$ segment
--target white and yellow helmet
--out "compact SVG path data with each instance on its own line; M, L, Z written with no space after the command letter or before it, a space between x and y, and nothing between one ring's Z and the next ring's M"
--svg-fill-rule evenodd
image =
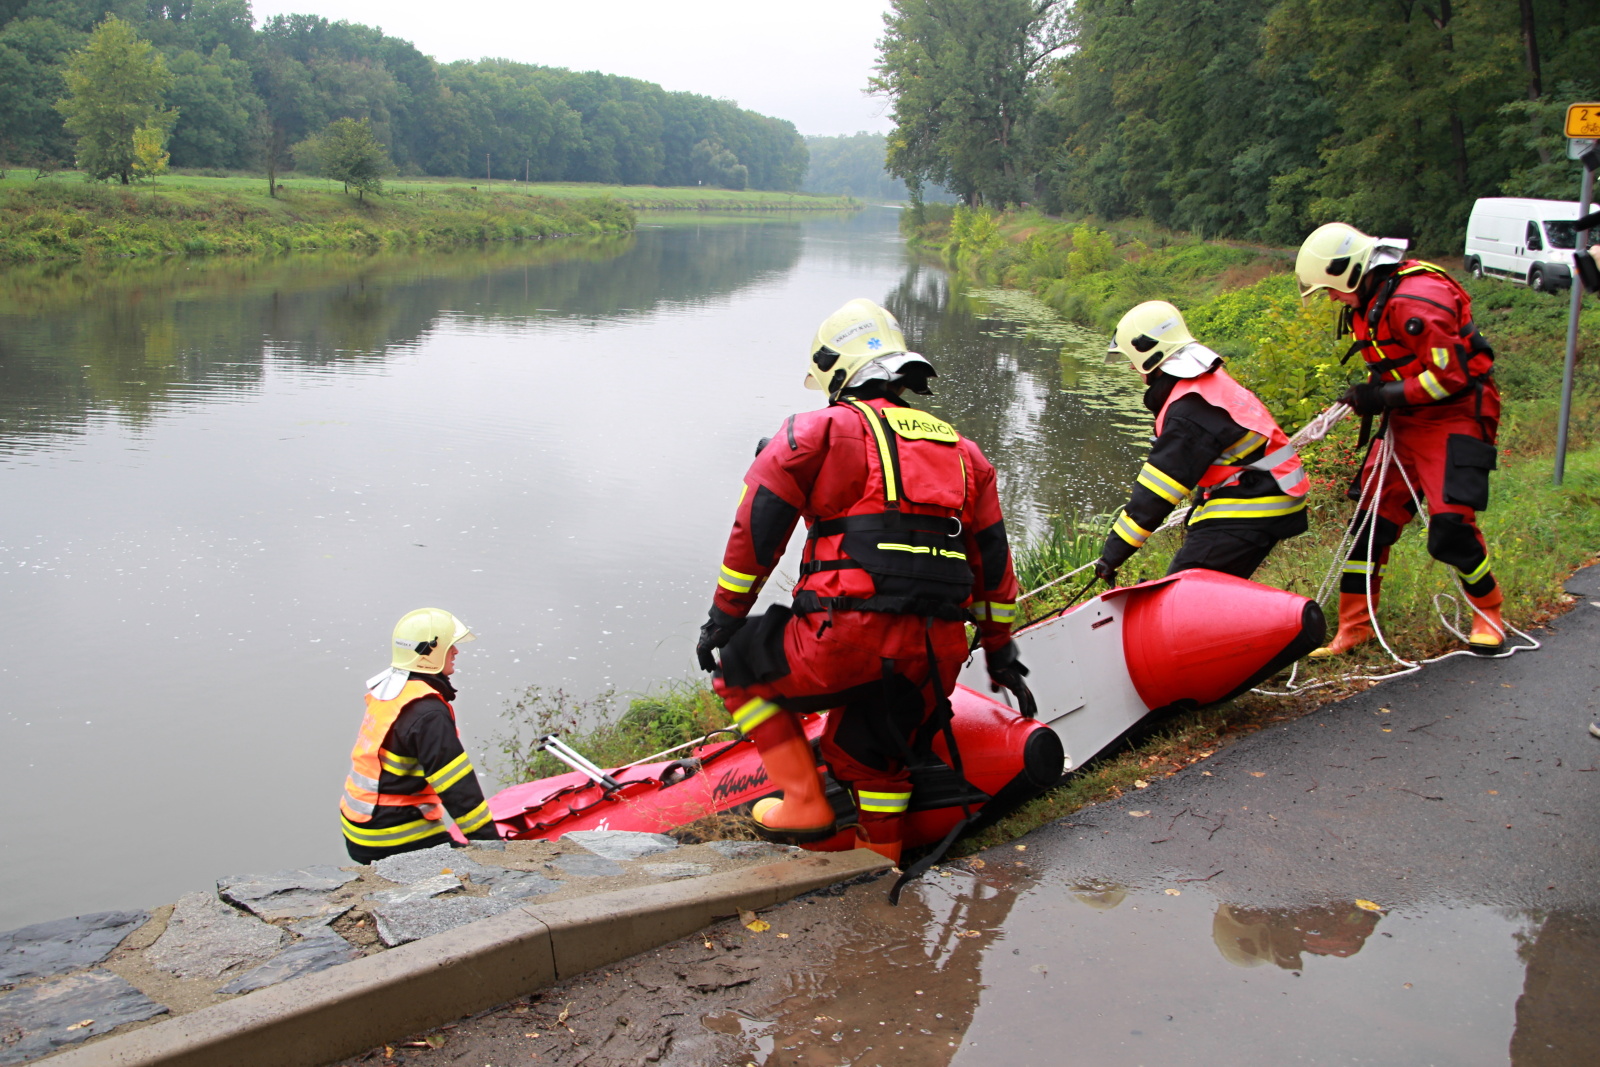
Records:
M467 625L448 612L438 608L424 608L407 613L394 627L392 642L392 669L429 674L438 674L444 669L446 654L451 647L475 640L475 636Z
M1379 239L1367 235L1345 223L1335 222L1321 225L1305 239L1298 253L1295 268L1301 300L1305 301L1313 294L1324 289L1347 293L1355 291L1368 270L1374 249L1380 244Z
M1213 351L1198 343L1189 331L1180 311L1168 301L1153 300L1139 304L1125 314L1116 327L1105 360L1110 365L1126 358L1137 372L1147 375L1159 369L1178 378L1192 378L1209 371L1220 357Z
M862 373L870 364L882 369L876 376L892 382L904 375L924 381L935 374L931 365L918 354L909 352L898 322L890 312L869 299L857 297L823 320L811 344L805 383L806 388L824 391L832 399L836 399L841 391L861 377L875 376Z

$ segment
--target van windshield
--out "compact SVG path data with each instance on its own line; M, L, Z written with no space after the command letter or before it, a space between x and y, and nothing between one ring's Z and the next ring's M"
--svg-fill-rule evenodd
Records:
M1576 234L1574 223L1558 221L1545 221L1543 225L1552 248L1570 250L1575 248Z

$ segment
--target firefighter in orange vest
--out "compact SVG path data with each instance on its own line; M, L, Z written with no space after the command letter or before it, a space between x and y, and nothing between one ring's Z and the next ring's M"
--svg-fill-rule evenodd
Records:
M1259 399L1222 369L1222 357L1194 340L1177 308L1166 301L1148 301L1133 308L1119 321L1107 357L1108 364L1127 359L1148 385L1143 402L1155 415L1155 443L1138 476L1129 501L1115 521L1094 572L1111 584L1116 571L1191 492L1198 496L1187 518L1185 540L1167 573L1202 567L1249 579L1278 541L1305 532L1307 479L1295 448Z
M1309 654L1315 658L1342 654L1374 638L1370 609L1376 606L1390 549L1416 512L1409 483L1424 497L1429 512L1428 553L1457 571L1474 612L1468 647L1481 654L1498 654L1504 647L1503 596L1492 573L1486 544L1474 516L1488 505L1488 474L1495 467L1500 398L1493 377L1494 352L1473 323L1470 296L1440 266L1404 258L1405 241L1373 238L1343 223L1329 223L1312 232L1300 249L1295 267L1303 300L1320 290L1345 307L1342 324L1357 338L1349 353L1362 352L1369 380L1352 386L1341 399L1363 418L1363 442L1372 417L1383 416L1377 436L1392 443L1394 460L1379 489L1376 478L1379 453L1376 440L1347 495L1357 501L1369 483L1379 495L1353 517L1354 545L1342 573L1338 632L1328 645Z
M806 386L826 392L828 406L792 416L762 445L744 481L708 621L696 652L741 731L757 745L768 775L783 797L760 800L752 814L772 837L810 843L834 836L837 818L797 713L830 710L820 753L834 777L854 795L859 842L897 861L902 821L911 798L911 764L948 720L957 673L969 654L964 622L974 619L991 679L1031 702L1010 633L1018 593L993 468L978 448L943 420L903 404L904 391L927 395L934 368L907 347L894 316L870 300L857 298L826 319L812 342ZM801 517L809 528L791 607L776 606L745 621Z
M392 667L369 680L365 714L351 758L352 764L340 803L341 823L349 856L363 864L392 855L446 844L452 840L442 816L447 811L459 830L476 844L500 842L472 764L461 743L452 705L456 692L450 680L459 644L476 639L469 628L448 612L427 607L404 615L393 630Z

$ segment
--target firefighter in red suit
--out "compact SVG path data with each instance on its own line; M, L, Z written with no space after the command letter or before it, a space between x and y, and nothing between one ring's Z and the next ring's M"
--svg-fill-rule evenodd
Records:
M709 615L696 652L741 731L757 745L770 778L783 796L760 801L752 814L771 836L798 842L819 841L836 834L836 816L798 714L831 709L820 750L831 775L854 794L860 843L898 861L903 817L910 800L911 753L949 713L948 697L969 651L964 623L974 619L991 679L1027 701L1024 668L1009 637L1018 594L992 467L978 448L942 420L902 404L904 390L926 395L933 367L907 348L894 316L870 300L856 299L825 320L813 341L806 385L826 392L828 406L792 416L761 446L745 480ZM808 532L791 607L777 606L746 619L801 517Z
M1488 505L1488 475L1495 467L1500 398L1493 376L1493 350L1473 323L1470 295L1440 267L1403 257L1406 241L1375 239L1343 223L1328 223L1309 235L1300 250L1295 267L1303 300L1320 289L1345 307L1344 318L1367 365L1368 381L1352 385L1341 399L1367 422L1381 416L1380 430L1348 495L1358 501L1365 485L1376 484L1380 439L1392 443L1395 458L1374 501L1354 516L1355 542L1341 579L1338 633L1328 645L1311 653L1314 658L1343 654L1374 637L1371 610L1376 606L1391 547L1416 511L1407 479L1425 499L1429 514L1427 542L1430 555L1455 569L1474 611L1468 647L1483 655L1503 650L1502 593L1491 570L1487 547L1475 516Z

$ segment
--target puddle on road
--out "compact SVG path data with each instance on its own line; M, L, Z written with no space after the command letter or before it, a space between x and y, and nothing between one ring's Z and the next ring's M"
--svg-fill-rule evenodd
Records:
M701 1020L709 1029L746 1038L751 1063L821 1067L1092 1063L1103 1066L1176 1063L1508 1064L1541 1067L1600 1061L1600 916L1469 905L1374 912L1343 900L1291 908L1263 908L1218 900L1198 885L1064 886L996 876L993 867L977 878L961 870L930 878L893 909L879 897L861 904L850 940L825 967L790 974L777 995Z

